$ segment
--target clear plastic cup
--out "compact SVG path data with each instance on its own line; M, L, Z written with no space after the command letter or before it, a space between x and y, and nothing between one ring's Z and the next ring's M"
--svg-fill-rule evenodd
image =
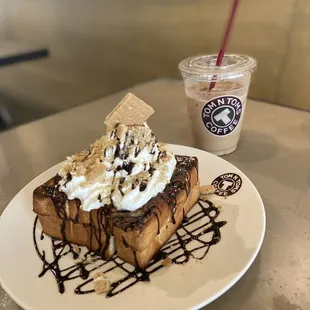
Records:
M217 155L222 155L231 153L236 149L240 136L245 109L247 96L251 77L256 68L256 60L250 56L231 54L225 55L221 66L217 67L216 64L217 55L207 55L192 57L184 60L178 65L183 78L191 127L195 146ZM215 82L215 87L210 90L210 83Z

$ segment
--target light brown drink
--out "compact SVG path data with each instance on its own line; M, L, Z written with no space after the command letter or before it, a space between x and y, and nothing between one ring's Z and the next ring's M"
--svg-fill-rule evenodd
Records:
M227 55L223 65L227 70L226 75L222 67L221 69L214 67L210 61L217 56L201 56L183 61L179 65L183 75L190 123L193 135L193 139L196 147L206 150L217 155L221 155L233 152L237 147L240 135L246 104L246 100L252 71L246 70L238 71L235 65L229 62L233 62L237 63L241 60L245 61L248 60L247 56L231 55ZM215 87L210 90L210 82L216 80ZM232 67L235 67L235 77L232 73ZM256 63L252 58L249 58L254 61L254 67ZM245 60L242 58L247 57Z

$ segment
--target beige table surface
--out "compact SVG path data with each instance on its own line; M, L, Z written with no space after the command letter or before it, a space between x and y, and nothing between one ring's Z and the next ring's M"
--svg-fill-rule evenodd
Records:
M204 309L209 310L270 310L310 310L310 113L295 110L255 101L248 100L241 141L237 150L224 158L239 168L248 175L261 193L266 208L267 222L266 236L261 250L252 266L242 279L224 295ZM103 134L105 130L103 122L106 115L128 90L20 127L0 135L0 214L19 190L40 173L62 160L68 155L87 147L89 143ZM149 123L160 139L172 143L187 145L192 145L188 126L186 106L182 86L178 81L158 80L134 87L130 90L154 107L156 112ZM0 294L0 309L20 309L1 289Z

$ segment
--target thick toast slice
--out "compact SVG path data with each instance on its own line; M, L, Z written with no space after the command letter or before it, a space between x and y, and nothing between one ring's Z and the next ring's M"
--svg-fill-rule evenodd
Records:
M105 206L89 212L81 210L79 200L68 200L65 194L58 191L59 176L56 176L35 190L33 196L33 211L38 214L43 231L48 235L58 239L63 239L76 244L85 246L106 258L111 257L116 250L121 259L141 268L145 268L159 249L164 245L177 229L185 215L195 204L199 197L198 159L194 157L182 156L176 156L177 164L170 183L166 187L164 191L153 198L141 208L134 212L124 211L118 211L112 206Z

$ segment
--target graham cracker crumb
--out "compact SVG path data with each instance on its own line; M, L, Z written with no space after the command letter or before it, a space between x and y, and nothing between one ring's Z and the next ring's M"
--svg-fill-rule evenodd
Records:
M74 262L76 265L81 264L84 262L84 259L80 257L78 257L78 258L74 260Z
M212 185L203 185L205 186L200 186L200 199L205 201L208 200L208 196L214 193L215 191L215 187Z
M72 176L85 176L91 182L96 181L105 172L106 168L105 164L103 163L104 155L103 157L104 151L107 147L112 147L116 142L112 140L105 136L95 141L89 148L85 150L75 154L70 157L67 157L67 159L62 165L58 173L65 181L69 173Z
M168 266L172 264L172 259L168 257L162 262L163 267L164 266Z
M93 264L94 260L93 258L89 253L86 258L86 262L91 264L92 262Z
M80 250L81 251L78 245L74 244L72 244L72 248L73 250L76 254L80 254Z
M84 261L83 257L81 257L81 250L79 246L75 244L71 244L71 245L73 252L75 252L78 256L75 260L74 258L74 263L78 265L79 264L83 263Z
M96 293L98 294L102 294L108 292L111 286L111 284L109 280L106 275L102 272L97 272L93 275L94 283L94 288Z
M204 196L206 195L213 194L215 191L215 187L212 185L202 185L204 186L200 186L200 194Z

